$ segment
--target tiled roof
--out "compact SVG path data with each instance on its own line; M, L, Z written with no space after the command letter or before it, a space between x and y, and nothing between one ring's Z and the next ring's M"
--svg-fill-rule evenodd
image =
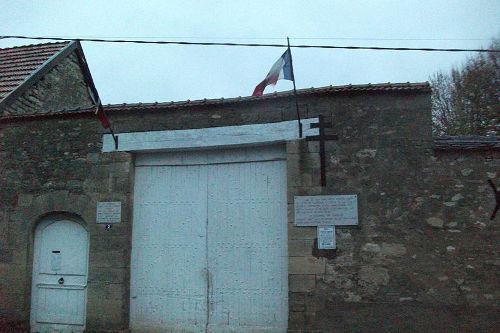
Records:
M294 94L293 90L292 91L276 92L257 97L251 96L231 98L206 99L198 100L176 101L166 102L122 104L109 104L103 106L107 111L118 111L173 108L228 104L234 103L265 100L283 97L292 97ZM353 93L360 92L382 92L421 91L430 91L429 83L393 83L371 84L354 85L330 86L315 88L298 89L297 94L303 96L312 95Z
M287 98L295 96L293 90L288 91L277 92L255 97L253 96L230 98L207 99L165 102L121 104L110 104L104 105L105 112L137 111L152 110L162 110L206 106L214 106L238 103L261 101L270 100L278 98ZM365 92L369 93L417 91L426 92L430 92L430 85L425 81L424 83L393 83L371 84L355 85L333 86L315 88L297 89L297 95L304 96L338 94L338 95L359 93ZM35 118L55 116L86 114L95 112L95 109L79 109L77 110L69 110L56 113L49 113L38 115L13 116L0 118L2 121L19 120L30 118Z
M37 44L17 47L0 49L0 101L22 84L27 79L38 69L47 62L69 44L69 42Z
M500 136L442 136L434 139L434 149L437 150L500 150Z

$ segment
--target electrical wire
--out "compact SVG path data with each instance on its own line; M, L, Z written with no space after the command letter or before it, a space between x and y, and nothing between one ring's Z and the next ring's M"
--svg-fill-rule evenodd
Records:
M193 40L199 39L235 40L283 40L283 37L225 37L217 36L219 37L207 36L103 36L81 35L77 37L65 35L52 35L51 37L71 40L78 39L130 39L134 40L151 39L189 39ZM374 41L491 41L491 39L483 38L379 38L357 37L293 37L293 40L351 40Z
M65 38L50 36L39 37L31 36L0 36L0 39L19 39L42 40L72 41L89 42L116 43L150 44L169 45L211 46L224 46L247 47L272 47L285 48L289 46L286 44L273 44L251 43L208 42L198 42L176 41L151 41L141 40L119 39L85 38ZM345 46L323 45L289 45L293 48L307 48L330 49L366 50L385 51L412 51L435 52L479 52L500 53L500 49L475 49L453 48L420 48L398 47L359 46Z

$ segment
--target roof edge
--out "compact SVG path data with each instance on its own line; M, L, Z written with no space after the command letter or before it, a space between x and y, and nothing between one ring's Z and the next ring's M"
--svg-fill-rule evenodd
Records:
M100 100L86 61L84 55L80 42L76 41L70 41L67 45L58 52L53 55L45 62L25 79L21 84L3 98L0 102L0 107L6 106L14 100L23 94L37 81L60 63L65 58L74 51L76 52L79 64L84 76L85 81L89 88L89 93L94 101Z
M228 98L191 100L181 101L125 104L127 103L103 105L105 111L109 113L120 112L148 111L183 108L210 106L217 106L238 103L248 103L266 101L278 98L290 98L294 96L293 90L276 92L259 96L252 96ZM300 96L314 95L366 93L389 93L394 92L399 93L419 91L422 92L430 92L430 85L426 82L420 82L416 83L392 83L372 84L331 86L301 89L297 90L297 94ZM96 109L82 108L70 110L63 110L46 114L0 117L0 122L15 121L26 119L35 119L68 115L80 115L90 113L94 113ZM88 79L92 80L90 74Z
M41 65L32 73L27 77L26 77L24 81L8 94L0 101L0 107L7 105L13 100L17 98L27 91L32 84L39 79L58 64L64 57L74 50L75 46L75 42L69 42L66 46L59 51L53 55Z
M80 42L76 40L76 48L75 50L77 54L77 58L82 71L89 90L89 94L95 105L100 104L100 98L98 92L96 88L87 62Z
M465 136L439 136L434 138L433 143L434 145L433 149L436 151L500 151L500 136L490 136L470 135Z
M287 90L287 91L268 93L261 96L243 96L227 98L204 99L192 100L163 102L110 104L104 105L105 110L111 112L120 110L151 109L156 109L197 106L227 104L245 102L255 102L278 98L284 98L293 97L295 94L294 90ZM404 83L390 83L349 85L316 87L297 89L295 93L299 96L329 94L376 92L393 92L416 91L430 92L431 88L428 82L419 82L411 83L408 82Z

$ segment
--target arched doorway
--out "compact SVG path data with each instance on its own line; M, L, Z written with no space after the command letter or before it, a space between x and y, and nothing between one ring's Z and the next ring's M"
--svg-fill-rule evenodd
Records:
M38 224L35 230L34 245L33 268L30 324L32 332L65 331L77 332L85 330L88 264L89 235L84 226L73 219L57 216L59 217L48 217Z

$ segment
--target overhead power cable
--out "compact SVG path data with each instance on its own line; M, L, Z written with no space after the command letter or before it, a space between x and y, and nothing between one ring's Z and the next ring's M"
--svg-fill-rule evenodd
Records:
M183 45L206 46L224 46L247 47L274 47L285 48L289 46L286 44L273 44L251 43L208 42L198 42L176 41L156 41L117 39L85 38L67 38L44 36L45 37L23 36L0 36L2 38L41 40L74 41L87 42L118 43L152 44L167 45ZM481 52L500 53L500 49L473 49L451 48L420 48L398 47L359 46L345 46L323 45L290 45L291 48L307 48L330 49L366 50L387 51L413 51L436 52Z
M53 35L52 37L72 40L77 39L122 39L145 40L157 39L194 40L212 39L223 40L283 40L283 37L257 37L241 36L237 37L211 36L135 36L104 36L82 35L78 36L60 35ZM294 35L293 40L345 40L368 41L491 41L491 38L387 38L353 37L295 37Z

